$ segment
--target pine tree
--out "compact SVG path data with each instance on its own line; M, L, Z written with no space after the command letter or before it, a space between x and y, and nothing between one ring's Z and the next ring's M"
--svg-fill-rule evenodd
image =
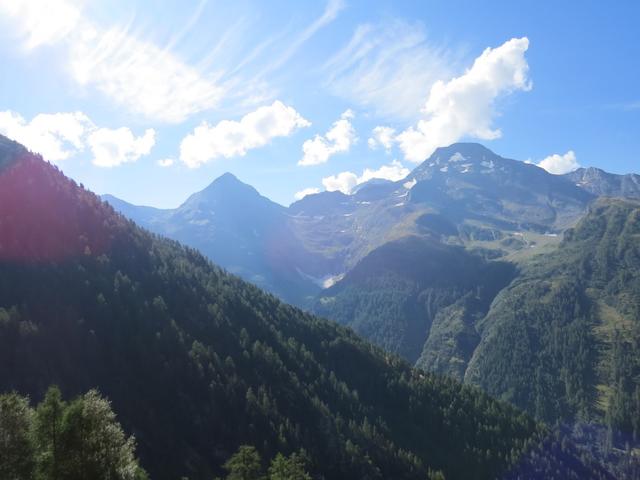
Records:
M254 447L244 445L239 447L238 451L224 464L224 468L228 473L226 480L261 480L263 477L260 455Z
M34 465L34 446L32 440L32 434L33 412L29 405L29 400L14 393L0 395L0 478L8 480L32 480Z
M269 468L268 480L311 480L311 476L305 471L305 462L301 455L294 453L288 457L284 457L280 452L273 459Z
M35 417L35 440L39 452L38 463L38 477L49 480L59 480L61 477L59 468L62 455L60 442L62 421L66 406L62 399L60 391L57 386L52 386L48 390L42 403L37 406Z
M100 396L97 391L92 390L70 403L65 412L62 425L61 446L62 452L60 469L63 473L63 480L80 480L88 478L95 480L136 480L140 474L135 455L135 440L131 437L127 438L117 421L109 402Z

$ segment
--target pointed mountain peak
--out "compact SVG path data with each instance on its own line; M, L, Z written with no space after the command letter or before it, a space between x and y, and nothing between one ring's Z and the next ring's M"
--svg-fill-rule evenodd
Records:
M233 205L237 206L246 205L270 204L273 208L285 208L263 196L252 186L243 182L231 173L227 172L217 178L205 188L189 197L183 206L192 206L202 204L214 205L219 204Z
M235 183L239 184L243 184L235 175L229 172L226 172L212 182L212 184L220 184L222 183L231 184Z
M408 178L416 178L419 180L431 177L435 175L447 175L456 173L460 174L475 173L491 173L502 164L512 162L501 157L483 145L476 143L455 143L445 147L437 148L430 157L421 164L412 172Z
M201 194L207 196L214 194L230 194L234 193L248 195L259 195L259 193L251 186L239 180L236 176L229 172L227 172L213 180L205 189L195 195Z

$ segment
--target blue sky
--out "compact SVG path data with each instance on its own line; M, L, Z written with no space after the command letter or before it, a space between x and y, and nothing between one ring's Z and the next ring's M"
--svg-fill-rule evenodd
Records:
M18 0L0 3L0 132L12 136L57 164L67 174L98 193L110 193L137 204L172 208L228 170L269 197L285 205L292 202L298 192L331 189L348 190L371 177L400 179L436 147L458 141L479 141L503 156L536 162L556 174L580 166L595 166L618 173L639 172L640 106L640 2L591 2L355 1L169 1L121 1Z

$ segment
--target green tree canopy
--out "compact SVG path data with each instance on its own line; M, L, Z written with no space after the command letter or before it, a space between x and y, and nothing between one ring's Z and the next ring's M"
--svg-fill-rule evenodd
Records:
M226 480L259 480L263 478L261 461L261 457L254 447L244 445L239 447L238 451L224 464L224 468L228 473Z
M33 419L33 411L29 405L28 399L15 393L0 396L0 478L4 480L30 480L33 474L34 464L34 450L31 438L31 434Z
M63 480L144 480L147 474L139 466L135 456L135 442L133 437L127 437L118 422L109 402L94 389L66 404L58 388L51 387L35 411L30 407L28 399L15 393L0 395L0 479L5 480Z
M305 460L301 455L294 453L288 457L283 456L280 452L273 459L269 468L269 480L311 480L311 477L305 469Z

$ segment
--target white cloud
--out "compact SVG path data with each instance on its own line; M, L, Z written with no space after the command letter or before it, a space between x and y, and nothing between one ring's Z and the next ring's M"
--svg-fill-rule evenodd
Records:
M340 191L345 194L349 194L358 183L358 176L352 172L345 171L335 175L323 178L322 183L327 191Z
M40 113L28 122L19 114L11 111L2 111L0 115L0 133L26 146L29 150L41 154L46 161L60 162L80 153L89 147L93 155L93 164L102 167L114 167L126 162L133 162L150 152L155 143L155 130L147 129L143 136L136 138L129 128L123 127L116 129L98 128L87 115L81 112L65 112L49 114Z
M451 76L451 65L457 62L450 53L428 44L424 27L419 24L411 24L401 21L393 21L378 25L365 24L357 27L349 43L326 62L323 68L328 78L328 86L332 92L384 117L413 120L419 116L420 107L432 84L437 80Z
M525 56L529 43L527 37L517 39L511 39L495 49L487 48L464 74L447 82L438 81L432 87L423 110L425 118L419 121L417 125L406 130L396 137L407 160L418 162L422 161L432 153L437 147L451 144L466 136L487 140L501 137L501 130L493 128L492 124L495 113L494 103L498 97L519 90L526 91L531 89L531 84L527 77L528 65Z
M82 8L83 0L0 0L0 33L18 34L1 39L19 45L28 51L44 47L54 47L48 51L55 54L61 68L83 89L100 92L117 105L156 121L179 123L196 114L213 109L254 109L257 105L273 101L277 92L263 77L287 64L313 36L335 20L344 6L343 0L329 0L321 14L311 20L309 24L300 28L285 28L261 42L254 36L263 30L254 16L248 15L226 25L218 16L214 16L204 38L200 34L195 46L187 36L201 20L207 7L207 0L200 1L182 27L175 25L175 31L150 30L147 22L140 22L141 15L126 18L126 24L119 20L111 24L91 15L98 9ZM186 61L204 49L209 53L190 62Z
M164 168L170 167L174 165L175 161L175 160L171 158L167 158L165 159L161 159L157 161L157 165Z
M15 24L24 47L29 50L36 48L42 45L55 43L68 37L81 19L81 10L76 6L78 2L74 3L64 0L14 0L0 2L0 7L10 16L18 20Z
M122 127L117 129L99 128L92 132L87 138L87 142L93 154L93 164L100 167L115 167L125 163L137 161L140 157L149 154L152 148L155 144L155 131L152 129L147 129L143 135L136 138L129 128Z
M184 63L174 55L149 42L144 42L130 35L124 30L113 28L106 31L87 31L87 40L74 42L71 51L71 69L74 79L81 85L93 86L117 102L132 111L160 121L173 122L181 122L193 114L207 110L217 106L224 95L224 89L213 76L203 75L194 68Z
M578 162L574 151L570 150L563 155L555 154L548 156L538 163L537 165L552 174L558 175L568 173L580 168L580 164Z
M354 187L373 179L383 179L393 181L399 181L406 177L411 171L407 168L403 167L401 163L395 160L391 164L381 166L378 170L373 170L368 168L359 176L352 172L345 171L335 175L323 178L322 181L323 185L327 191L340 191L346 194L350 194Z
M277 69L298 52L301 46L305 43L321 29L334 21L338 14L344 7L345 5L343 0L329 0L322 15L300 33L296 38L292 40L288 46L276 60L272 62L262 74L272 71Z
M305 166L311 166L326 163L331 156L337 153L341 153L348 152L353 144L357 141L356 133L351 121L355 114L350 110L346 110L332 126L330 130L323 136L317 135L312 139L305 141L302 147L303 153L303 157L298 163L298 165Z
M128 28L115 27L104 29L85 17L73 3L65 0L19 0L15 2L0 2L0 10L8 13L23 39L26 48L31 49L44 45L56 44L62 47L68 59L68 70L79 85L94 87L116 102L134 112L156 120L170 122L181 122L191 115L217 106L226 92L215 75L203 73L182 61L166 49L161 48L151 42L141 40L129 33Z
M294 108L284 105L281 101L276 101L271 105L262 107L242 117L240 121L223 120L213 126L205 122L196 127L193 132L183 139L180 146L180 160L191 168L196 168L205 163L221 157L229 158L236 156L244 156L249 150L264 146L276 137L285 137L290 135L298 129L310 126L310 122L303 118Z
M59 162L84 149L84 137L87 132L94 128L93 124L89 118L82 112L45 114L38 114L28 123L20 114L10 111L2 111L0 115L0 133L24 145L32 151L39 153L47 160L54 162Z
M303 198L308 195L316 194L320 192L320 189L316 188L306 188L300 191L299 191L294 194L294 198L297 200L301 200Z
M385 150L390 151L393 145L395 133L395 129L390 127L380 126L376 126L372 131L371 137L368 140L368 145L370 149L375 149L379 147L377 146L382 146Z
M389 165L382 165L378 170L365 169L361 176L358 183L363 183L374 178L390 180L395 182L404 178L410 173L409 169L402 166L401 162L395 160Z

